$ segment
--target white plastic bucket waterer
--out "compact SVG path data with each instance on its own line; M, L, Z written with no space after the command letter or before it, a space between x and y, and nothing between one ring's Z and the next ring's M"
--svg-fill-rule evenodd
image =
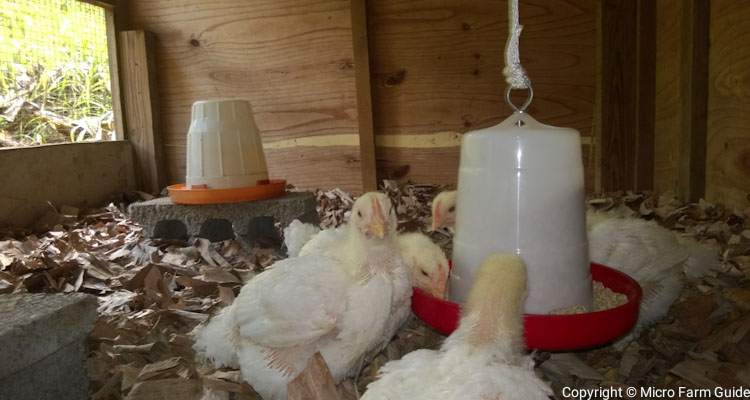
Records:
M187 165L186 188L200 187L211 189L219 189L249 187L268 180L268 173L260 135L254 120L250 102L243 100L229 99L231 100L207 100L195 102L192 107L192 115L187 142Z
M519 255L527 264L529 288L525 306L526 313L545 314L553 310L579 305L591 307L592 296L585 217L584 183L580 136L576 130L541 124L526 113L517 111L499 125L465 134L462 141L459 174L455 239L453 256L454 266L451 277L451 300L461 303L466 299L479 265L492 253L507 252Z

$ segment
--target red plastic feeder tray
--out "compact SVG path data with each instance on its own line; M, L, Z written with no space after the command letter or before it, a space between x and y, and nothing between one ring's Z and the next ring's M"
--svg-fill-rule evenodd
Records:
M641 286L633 279L620 271L592 262L591 267L592 279L599 282L613 291L627 295L628 302L612 309L588 313L563 315L524 314L525 339L527 348L548 351L566 351L597 347L611 342L625 334L634 326L637 320L642 293ZM436 298L415 287L412 299L412 311L427 324L447 336L457 328L460 317L460 304Z

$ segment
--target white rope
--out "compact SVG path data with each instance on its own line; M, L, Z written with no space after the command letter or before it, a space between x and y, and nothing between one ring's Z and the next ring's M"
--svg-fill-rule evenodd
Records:
M509 86L513 89L526 89L531 85L524 69L521 65L519 51L519 39L523 27L519 22L519 9L518 0L508 0L509 33L505 51L505 66L503 73Z

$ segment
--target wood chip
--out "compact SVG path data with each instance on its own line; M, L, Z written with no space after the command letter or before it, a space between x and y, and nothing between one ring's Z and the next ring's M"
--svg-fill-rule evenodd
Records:
M144 381L158 377L165 378L168 373L172 370L176 370L182 361L182 357L173 357L158 362L149 364L143 367L137 377L137 381Z
M136 383L125 399L127 400L196 400L200 399L202 388L200 381L175 378L175 379L152 380Z
M670 372L686 380L696 386L704 388L713 388L721 386L719 383L713 380L708 377L708 372L714 370L713 363L702 361L687 360L680 363L670 370Z
M575 355L571 353L554 353L541 366L542 370L561 376L573 376L585 379L600 381L604 379L603 375L588 365Z

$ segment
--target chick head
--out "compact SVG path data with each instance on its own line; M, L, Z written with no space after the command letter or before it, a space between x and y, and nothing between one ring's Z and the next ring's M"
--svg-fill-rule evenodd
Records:
M455 223L457 196L457 191L444 191L437 195L432 202L432 231L443 227L452 227Z
M387 195L377 192L368 192L359 197L355 202L351 212L350 223L360 232L368 238L374 238L383 239L391 236L395 234L397 226L397 221L395 209Z
M437 245L428 237L420 233L409 233L401 235L398 239L402 257L406 266L410 269L413 285L438 298L444 298L446 291L449 272L449 262L442 249Z

